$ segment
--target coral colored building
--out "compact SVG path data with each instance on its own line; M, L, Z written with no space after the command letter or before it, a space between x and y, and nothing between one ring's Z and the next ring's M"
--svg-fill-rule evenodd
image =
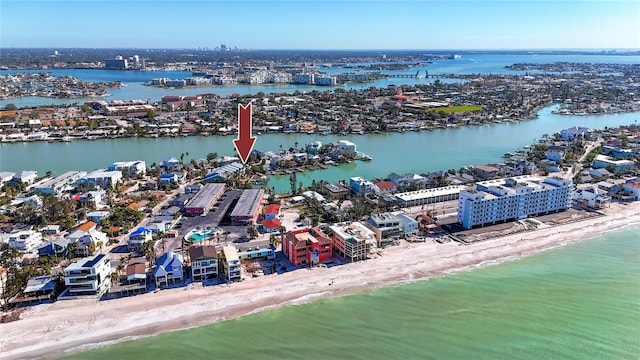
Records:
M315 227L310 229L306 229L288 232L282 235L282 250L285 255L294 265L309 264L312 266L332 258L332 239L324 233L319 228Z

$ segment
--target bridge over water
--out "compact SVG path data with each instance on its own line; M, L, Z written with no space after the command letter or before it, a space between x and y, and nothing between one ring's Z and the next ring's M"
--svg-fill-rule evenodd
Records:
M436 74L432 75L427 72L429 71L424 70L424 73L422 70L418 70L415 74L387 74L385 75L389 78L444 78L447 76L440 74Z

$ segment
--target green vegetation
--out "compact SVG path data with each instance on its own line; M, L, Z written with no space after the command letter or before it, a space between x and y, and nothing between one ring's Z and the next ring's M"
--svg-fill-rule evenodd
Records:
M468 112L475 112L480 111L482 110L482 106L470 105L457 105L455 106L450 106L427 110L426 112L443 112L447 114L455 113Z

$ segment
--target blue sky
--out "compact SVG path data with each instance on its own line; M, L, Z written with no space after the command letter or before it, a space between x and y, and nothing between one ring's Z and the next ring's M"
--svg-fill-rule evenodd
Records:
M240 48L263 49L565 49L640 48L640 1L611 0L607 1L551 0L537 1L504 0L500 1L435 1L426 0L404 1L304 1L228 1L110 0L61 1L0 0L0 47L163 48L182 48L215 47L222 43Z

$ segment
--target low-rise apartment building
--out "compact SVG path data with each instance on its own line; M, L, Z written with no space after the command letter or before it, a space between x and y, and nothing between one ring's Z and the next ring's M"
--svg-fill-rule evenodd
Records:
M84 184L88 186L96 186L100 187L104 189L115 188L118 183L122 181L122 172L118 171L114 171L96 170L86 175L78 180L78 184Z
M54 195L58 195L65 191L71 190L74 183L87 174L85 171L68 171L52 179L42 182L35 186L36 191L42 194Z
M232 212L231 213L231 221L235 224L255 225L261 209L262 207L262 202L264 195L264 189L250 189L248 190L244 190Z
M332 239L318 228L315 227L310 229L306 229L288 232L282 235L282 250L284 255L295 265L308 264L311 266L317 265L321 262L329 260L334 256L332 251L333 243Z
M359 222L354 222L350 223L343 223L334 225L329 227L334 248L342 256L352 261L367 259L368 254L377 251L377 240L374 232L368 228L363 224Z
M596 155L591 166L596 169L600 168L611 169L616 173L620 173L633 168L635 165L634 161L630 160L621 159L617 160L605 155Z

